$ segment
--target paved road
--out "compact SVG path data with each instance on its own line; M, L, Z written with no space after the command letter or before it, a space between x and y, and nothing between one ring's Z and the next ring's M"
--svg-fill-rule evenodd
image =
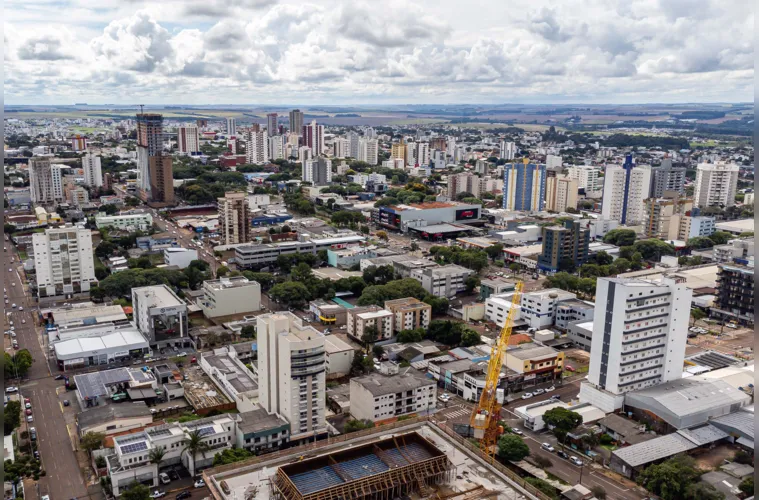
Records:
M179 228L174 222L161 218L156 210L150 209L154 222L161 231L174 232L180 246L197 250L199 258L209 263L211 269L215 275L217 268L221 265L217 261L214 255L213 250L205 241L201 248L194 244L193 240L194 232L185 229Z
M20 383L21 398L31 398L34 421L31 425L37 429L39 449L43 466L48 474L39 480L39 490L41 495L48 494L53 499L83 498L87 496L87 489L78 465L56 392L56 388L61 386L61 382L53 379L49 372L45 354L42 348L32 319L34 303L25 290L18 272L18 255L13 253L15 261L11 272L6 274L5 287L8 291L9 306L14 303L25 308L23 312L6 307L14 324L20 348L29 350L34 360L25 380ZM27 498L35 498L36 492L27 491ZM7 257L12 248L7 242L8 250Z

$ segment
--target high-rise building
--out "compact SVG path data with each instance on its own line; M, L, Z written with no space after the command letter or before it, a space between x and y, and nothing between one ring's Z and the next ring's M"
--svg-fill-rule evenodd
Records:
M546 155L546 168L555 170L556 169L561 170L563 166L563 161L561 156L553 155Z
M298 148L298 161L302 163L313 158L313 153L311 149L307 146L302 146Z
M329 159L322 157L311 159L303 162L302 171L302 180L305 182L311 182L313 186L321 186L328 185L332 180L332 163Z
M74 135L76 136L71 137L72 151L85 151L87 148L87 138L83 136L79 135Z
M323 125L318 125L314 119L311 124L303 126L303 144L311 149L314 156L322 155L324 151L324 129Z
M475 198L479 198L481 191L481 178L469 172L464 173L448 175L447 197L451 200L456 200L457 196L462 193L471 193Z
M179 127L177 131L178 154L189 155L200 151L200 146L199 131L197 126L191 125Z
M584 165L580 166L572 166L568 167L568 177L578 180L578 188L583 189L587 192L599 191L602 187L602 183L599 180L599 171L597 167Z
M680 379L682 375L692 292L684 283L676 283L675 279L663 278L659 281L617 278L599 278L597 282L595 319L593 323L588 380L581 385L580 400L596 406L606 412L612 412L622 407L625 393Z
M36 276L39 297L48 297L85 292L90 290L91 283L96 283L91 231L82 227L65 226L60 228L48 229L43 233L36 233L32 235Z
M504 165L503 208L507 210L532 211L543 211L545 202L545 165L530 164L525 158L524 163L514 163Z
M405 146L405 163L410 167L414 167L418 165L418 146L416 142L408 142Z
M681 195L685 195L685 190L686 168L676 168L672 166L672 160L666 157L662 162L661 166L652 169L651 174L651 198L659 198L663 197L665 191L674 191Z
M223 198L218 198L219 234L222 245L227 245L250 242L251 238L251 215L247 193L243 192L227 192Z
M700 208L713 207L729 207L735 205L735 196L737 192L737 186L739 171L739 166L734 163L729 163L722 161L718 161L715 163L698 163L695 185L694 198L695 205Z
M278 125L278 113L267 113L267 128L268 136L273 136L279 134Z
M517 150L515 142L500 141L500 159L511 160L515 159L516 154Z
M174 203L173 172L173 160L171 156L154 156L149 158L150 172L150 194L149 201L169 205Z
M391 159L402 159L405 163L406 159L406 144L402 138L399 143L393 143L391 147Z
M82 165L84 176L84 184L90 187L103 187L103 178L101 168L101 157L91 152L87 152L82 158Z
M647 166L638 166L633 163L632 156L628 155L623 166L612 165L607 167L605 172L602 211L602 216L609 219L616 220L623 224L634 224L641 223L644 219L645 215L644 200L649 197L651 169Z
M268 136L268 160L285 159L285 152L283 140L283 136L279 135Z
M359 155L361 137L356 131L352 131L347 134L348 148L349 148L348 153L346 156L350 156L352 158L357 159Z
M554 272L562 270L568 262L577 268L587 261L590 238L590 231L583 221L566 221L563 227L544 227L542 231L542 252L538 259L538 268L545 271Z
M227 118L226 121L226 134L229 135L236 135L237 133L236 122L235 118Z
M549 211L558 212L565 212L568 208L577 209L577 197L578 193L577 180L567 177L549 177L546 180L546 202L545 209Z
M715 232L715 218L706 216L689 216L688 215L681 217L677 239L677 240L686 241L692 238L702 236L709 236Z
M693 202L689 199L681 199L675 191L665 191L662 198L649 198L644 201L645 209L645 217L643 221L644 233L648 238L654 238L668 240L673 240L677 239L681 233L681 226L693 207Z
M268 151L268 138L265 132L260 130L256 131L249 129L246 133L246 162L250 164L256 164L260 165L265 163L269 160Z
M295 109L289 112L289 129L290 133L301 134L303 129L304 121L304 113L298 109Z
M447 155L453 157L455 154L457 148L456 141L455 137L449 136L446 140L447 145L446 150Z
M137 183L143 197L147 200L152 200L151 189L151 184L152 174L150 170L151 166L151 158L162 155L163 149L163 117L159 114L139 113L137 116L137 147L138 175Z
M732 322L748 326L753 326L755 317L754 310L754 257L744 257L734 258L734 262L718 264L718 273L717 295L710 311L710 316L724 322Z
M430 148L428 142L418 142L417 145L417 155L416 153L417 164L424 167L428 166L430 163Z
M312 327L303 324L301 319L289 312L260 315L257 320L259 402L266 411L280 415L290 423L291 441L298 441L326 433L325 411L326 369L325 338L323 334Z
M34 157L29 159L28 163L28 167L30 186L30 195L32 203L43 205L51 205L61 201L64 199L63 185L60 166L52 164L49 158L38 158Z
M350 141L351 140L339 137L336 137L333 141L333 156L336 158L345 158L350 156L356 158L355 156L351 156L350 149Z
M377 165L378 161L378 150L379 148L377 139L367 139L363 138L359 140L357 160L365 162L371 165Z

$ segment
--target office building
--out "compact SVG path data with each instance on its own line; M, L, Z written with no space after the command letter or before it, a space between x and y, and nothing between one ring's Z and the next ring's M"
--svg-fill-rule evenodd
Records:
M30 194L32 203L43 205L52 205L63 201L64 197L62 178L59 166L52 164L49 158L33 158L29 159L28 164L30 187Z
M315 186L324 186L330 184L332 180L332 164L331 160L323 157L317 157L319 158L310 159L303 162L302 171L302 180L305 182L310 182Z
M717 263L733 263L734 259L736 259L748 261L749 259L754 257L754 241L751 237L744 239L736 239L730 240L727 244L714 246L712 252L714 261Z
M173 169L173 161L172 156L162 155L160 156L154 156L149 158L150 172L150 195L147 201L166 205L174 204Z
M516 156L517 150L515 142L500 141L500 159L510 160L514 160ZM452 150L451 152L448 154L452 154Z
M451 298L457 294L466 290L466 279L473 274L473 271L462 266L451 264L448 265L423 269L416 269L411 272L411 277L419 281L427 292L437 297Z
M750 327L754 326L754 262L753 257L739 258L734 258L734 262L719 265L717 294L710 312L711 317L720 321L731 322Z
M217 199L219 222L219 237L222 245L229 245L249 242L251 239L251 215L247 192L227 192L224 197Z
M734 163L728 163L723 161L719 161L715 163L698 163L695 185L694 198L695 206L699 208L714 207L729 207L735 205L735 196L737 192L737 185L739 173L739 166Z
M197 301L205 317L211 319L229 316L254 313L261 309L261 288L259 282L247 280L243 275L204 281L201 290L203 294Z
M245 136L246 142L246 163L261 165L269 161L268 146L268 137L264 131L248 129Z
M530 164L525 160L523 164L514 163L504 165L503 209L513 211L542 211L545 207L546 171L545 165Z
M672 279L666 278L657 281L623 278L599 278L597 282L596 301L598 312L595 316L591 344L591 357L587 381L581 384L580 402L587 402L607 412L612 412L622 407L625 393L681 379L682 375L692 293L690 289Z
M136 212L109 216L102 212L95 217L96 226L98 229L105 228L112 228L127 231L147 231L152 227L153 221L151 213L147 212Z
M91 231L83 228L67 226L53 229L48 229L43 233L36 233L32 235L32 239L38 298L60 296L89 291L92 283L96 283Z
M362 420L366 419L376 424L395 421L400 417L427 412L436 408L436 381L419 374L414 370L403 374L391 375L384 375L376 373L356 378L350 379L350 413L354 418Z
M561 374L564 364L565 353L548 346L544 346L533 343L525 343L508 349L505 354L505 364L507 368L528 379L533 380L535 384L539 384L561 378Z
M103 187L103 177L101 169L101 156L90 152L87 152L82 158L82 165L84 176L84 184L89 187Z
M163 117L159 114L139 113L137 116L137 151L138 173L137 186L145 199L150 199L150 193L152 185L151 168L150 159L161 155L163 150Z
M278 127L278 113L267 113L267 132L269 137L271 137L279 134Z
M381 341L390 339L394 336L393 325L393 313L374 305L365 307L359 307L348 309L346 321L347 327L346 331L348 335L361 342L365 342L363 338L368 329L372 328L376 330L376 334L375 341Z
M234 118L227 118L226 121L226 134L229 136L234 136L237 134L236 123L236 119Z
M576 211L577 205L578 185L576 179L560 176L554 176L546 178L546 201L545 210L555 212L564 212L570 208Z
M564 227L543 227L542 252L538 259L538 269L550 272L556 272L569 265L579 268L588 258L588 248L590 240L590 230L585 227L582 221L564 221Z
M194 261L198 260L198 250L193 248L170 247L163 249L163 256L165 265L182 269L186 269Z
M314 157L322 155L324 152L324 129L323 125L318 125L314 119L309 125L304 125L302 128L303 134L302 132L303 145L310 148Z
M470 193L474 198L479 198L481 191L481 179L480 177L469 172L465 173L448 175L447 197L452 200L456 200L458 195L462 193Z
M577 180L579 189L583 189L587 192L593 192L601 190L603 185L599 179L599 168L592 166L570 166L567 170L568 177Z
M161 283L161 285L132 288L132 299L134 323L151 345L160 348L170 346L183 347L188 337L188 319L187 304L178 297L171 287Z
M676 168L672 166L672 160L666 157L662 162L661 166L652 169L651 174L651 189L650 198L659 198L664 197L665 191L672 191L677 192L681 197L685 195L686 168Z
M298 109L295 109L289 112L289 129L290 133L301 134L303 129L304 121L304 113Z
M177 128L177 137L178 153L182 155L189 155L200 152L200 146L199 131L196 125L188 125Z
M611 165L606 168L604 179L602 217L619 221L622 224L634 225L643 222L645 215L644 200L649 197L651 169L647 166L638 166L633 163L632 155L628 155L623 166Z
M292 441L313 438L326 432L325 410L326 372L326 365L324 335L312 327L303 325L302 320L291 313L275 313L258 316L257 323L259 396L259 403L268 413L282 415L290 424Z
M409 205L385 206L372 211L373 222L391 229L406 232L411 228L419 227L422 231L425 227L440 224L455 223L480 220L482 205L452 202L429 202Z
M432 312L431 306L412 297L385 301L384 308L394 314L393 323L393 329L397 333L403 330L411 330L419 328L428 329L431 318Z
M576 294L556 288L551 288L522 294L520 305L520 316L526 323L530 327L539 330L553 326L556 319L556 312L559 304L563 302L576 299Z
M244 245L235 247L235 258L237 266L243 268L260 268L275 263L279 255L285 255L293 253L310 253L315 255L320 250L326 250L335 245L348 245L363 242L366 238L357 234L348 234L340 236L323 238L307 238L302 241L292 241L268 244Z

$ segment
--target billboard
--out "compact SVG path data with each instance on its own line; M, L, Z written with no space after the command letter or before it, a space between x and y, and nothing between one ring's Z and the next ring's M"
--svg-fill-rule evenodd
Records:
M475 208L471 209L461 209L456 211L455 219L456 221L463 220L470 220L479 218L479 210Z

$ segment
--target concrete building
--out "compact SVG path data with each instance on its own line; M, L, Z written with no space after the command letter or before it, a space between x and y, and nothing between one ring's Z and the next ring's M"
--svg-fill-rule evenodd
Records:
M136 288L132 288L133 319L135 324L143 335L147 338L151 345L160 347L171 346L184 346L188 336L188 321L187 304L180 299L168 285L156 285Z
M512 142L502 141L500 143L499 151L500 155L500 159L511 160L515 159L517 151L516 143Z
M743 325L754 326L754 261L752 257L744 259L738 259L736 263L720 264L719 267L717 294L710 312L710 316L721 321L728 321Z
M188 268L192 261L198 260L198 251L195 249L190 249L178 247L170 247L163 250L164 263L169 266L175 266L181 269Z
M693 225L690 220L687 223L683 220L687 217L690 219L690 215L694 203L689 199L682 199L673 191L667 191L662 198L651 198L644 200L645 210L646 216L643 222L644 233L646 237L668 240L676 240L680 234L686 232L685 227L681 232L681 227L685 222L688 233L693 229Z
M51 205L63 201L64 197L63 186L60 166L53 164L49 158L30 158L28 162L31 201L35 204L46 205Z
M591 192L596 192L601 190L603 186L603 182L600 182L599 175L600 172L598 168L594 166L572 166L568 167L568 177L577 180L577 187L580 189L584 189L586 193Z
M258 406L255 402L258 397L258 385L254 379L253 373L237 358L235 350L228 347L223 347L209 352L204 352L200 354L198 363L201 368L221 390L229 400L234 402L239 412L246 412L255 410Z
M270 137L278 134L278 113L267 113L267 132Z
M285 147L284 136L280 135L274 135L268 137L268 159L272 161L280 159L286 159L287 156Z
M334 327L340 327L347 324L347 310L344 306L331 302L327 302L321 299L317 299L309 303L309 310L313 316L313 321L317 321L322 324Z
M137 186L145 200L153 200L152 188L159 184L159 179L163 180L160 187L165 189L167 185L171 185L173 194L173 187L171 171L171 160L169 156L166 162L154 158L160 158L163 153L163 118L161 114L139 113L137 117L137 161L138 165ZM156 168L164 170L167 166L170 172L152 172Z
M590 231L584 227L583 221L578 220L565 222L563 227L543 227L543 236L542 252L538 259L538 269L550 272L558 272L564 264L571 263L578 268L588 260L588 248L590 240Z
M355 352L353 347L335 335L328 335L324 337L324 343L326 356L325 363L327 379L341 378L350 374L352 364Z
M525 428L537 433L545 430L547 426L543 420L543 415L550 410L558 408L562 408L580 414L582 418L582 424L589 425L600 420L604 417L604 412L599 409L587 404L582 404L571 405L565 402L548 399L543 401L528 404L514 409L514 414L520 418Z
M634 225L642 222L645 217L644 200L649 198L651 169L647 166L638 166L633 163L632 155L628 155L623 166L609 165L605 170L603 194L602 217L618 221L622 224Z
M173 172L173 160L171 156L164 155L152 156L149 158L150 178L150 194L146 198L147 201L164 205L170 205L174 203Z
M86 188L82 187L77 187L68 191L69 201L73 207L80 208L88 204L90 200L89 199L89 193Z
M730 240L727 244L714 246L712 250L713 258L716 263L733 263L735 259L744 260L748 261L750 257L754 257L754 240L746 238L744 239L738 239Z
M672 161L669 157L662 161L661 166L651 170L651 187L650 198L663 198L666 191L672 191L676 192L681 196L685 195L686 168L676 168L672 166Z
M227 192L223 198L217 198L219 219L219 237L222 245L229 245L249 242L251 239L251 212L248 197L245 192Z
M237 134L236 123L236 119L234 118L227 118L226 121L226 134L230 136L234 136Z
M203 311L205 317L211 319L228 316L253 313L261 310L261 288L258 282L249 280L242 276L230 277L204 281L201 289L202 293L197 302Z
M556 288L551 288L523 294L521 298L521 318L532 328L539 330L553 325L556 317L557 306L561 302L567 300L576 299L576 294Z
M537 384L551 381L561 377L561 372L563 371L565 354L551 347L538 345L531 343L523 344L507 349L505 357L505 363L506 367L521 375L527 380L533 381Z
M245 449L257 455L276 450L286 445L289 441L290 427L289 423L277 414L271 414L261 407L257 407L254 411L240 413L236 423L237 437L237 447Z
M83 228L67 226L67 227L46 229L44 233L36 233L32 235L32 243L34 251L34 263L39 298L67 295L89 291L92 283L97 283L95 276L91 231Z
M327 262L331 267L349 268L363 260L378 257L374 249L376 248L368 247L355 246L336 250L330 249L327 250Z
M567 324L567 338L580 348L588 352L591 350L593 330L593 321L586 321L581 320L577 321L571 322Z
M530 164L526 161L521 164L514 163L504 165L503 209L514 211L541 211L545 209L546 169L545 165Z
M381 423L394 421L403 416L425 413L436 408L437 387L435 381L419 375L412 370L403 375L386 376L375 373L350 380L350 411L352 416L357 419L365 419L375 423Z
M555 309L555 318L554 323L555 327L565 332L571 323L576 322L583 322L592 321L594 318L595 304L592 302L584 301L577 299L568 299L557 302Z
M304 238L304 241L282 242L269 244L243 245L235 247L235 257L238 267L245 268L252 268L263 267L276 262L278 256L296 253L308 253L315 254L320 250L329 248L334 245L348 245L363 242L366 238L357 234L344 234L344 235L325 237L321 238L311 237Z
M350 148L351 144L349 139L339 137L335 137L333 141L333 158L346 158L351 156L350 152L351 150ZM358 149L358 142L356 142L356 146Z
M478 204L471 204L451 202L430 202L424 203L381 207L372 211L372 218L373 222L389 229L398 230L405 233L411 228L421 228L438 224L455 223L465 223L469 221L476 221L480 219L482 207Z
M728 163L723 161L719 161L715 163L698 163L697 172L695 183L694 198L695 206L699 208L714 207L729 207L735 205L735 196L737 192L737 185L739 173L739 166L734 163Z
M153 423L153 416L145 403L140 400L129 404L113 404L91 408L77 414L77 428L80 437L85 435L89 432L102 433L107 436L145 427Z
M65 371L78 369L89 366L105 365L116 362L129 361L132 355L139 356L150 353L150 348L148 342L142 334L131 325L97 325L93 327L78 328L76 333L67 336L65 340L56 341L52 343L56 364L59 370Z
M245 134L246 146L246 163L262 165L269 160L268 141L268 137L265 131L249 129Z
M692 216L684 215L680 219L678 234L676 239L679 240L686 241L691 238L702 236L709 236L715 232L715 218L706 216Z
M317 157L321 155L325 152L324 147L324 126L316 123L314 119L311 123L302 127L302 135L303 145L308 147L311 149L313 157Z
M485 301L485 316L488 320L493 322L499 327L503 327L505 321L512 306L512 300L513 292L507 293L495 294L488 297ZM517 304L514 319L514 321L521 319L521 306Z
M103 177L101 167L101 156L88 151L82 158L82 167L84 175L84 185L97 188L103 186Z
M448 175L447 197L452 200L456 200L458 195L462 193L471 193L475 198L479 198L481 193L481 178L478 176L469 172L465 173Z
M754 232L755 226L754 227L755 222L753 218L749 219L744 219L720 222L715 224L716 231L722 231L737 235L747 232Z
M310 182L315 186L324 186L330 184L332 180L332 164L331 160L323 157L319 157L307 160L303 162L302 171L302 180L305 182Z
M545 210L555 212L564 212L571 207L574 211L577 207L578 185L577 180L569 177L556 176L546 178L546 201Z
M268 412L280 415L291 424L291 441L307 440L326 433L325 411L326 369L326 361L324 335L312 327L303 325L301 319L290 313L274 313L258 316L257 321L259 396L260 405Z
M590 366L587 381L581 384L580 401L588 402L608 412L621 408L626 393L682 378L682 374L692 290L668 278L662 278L659 282L622 278L600 278L597 282L596 303L599 310L593 325Z
M289 112L289 132L297 134L301 134L304 123L304 113L298 109L295 109Z
M200 152L200 143L198 126L193 125L179 127L177 130L177 137L178 153L182 155L189 155Z
M363 337L368 328L372 328L376 329L376 341L389 340L394 336L393 323L394 314L390 311L386 310L374 305L370 306L352 308L347 311L347 334L357 340L363 343Z
M396 333L405 330L412 330L418 328L427 329L431 320L432 312L431 306L412 297L407 298L385 301L384 307L393 313L393 328Z
M455 264L442 266L412 271L411 277L419 281L427 292L437 297L444 297L448 298L453 297L466 289L466 279L474 273L472 270Z
M147 231L152 227L153 221L152 215L148 212L139 212L108 216L103 213L98 214L95 218L96 227L99 229L104 228L109 228L127 231Z

